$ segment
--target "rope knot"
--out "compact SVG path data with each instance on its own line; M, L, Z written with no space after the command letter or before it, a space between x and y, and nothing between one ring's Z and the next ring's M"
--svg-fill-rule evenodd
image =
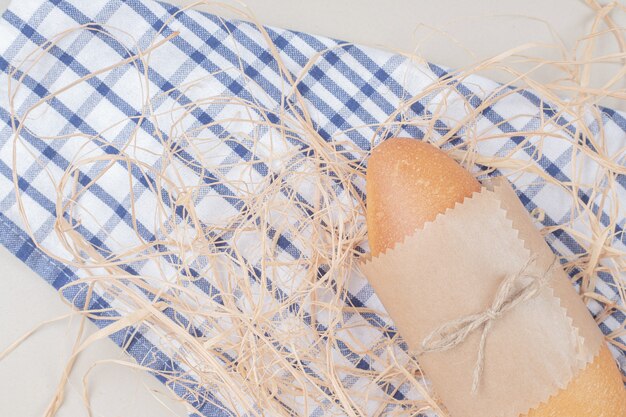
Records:
M493 308L490 308L486 310L484 314L488 320L493 321L499 318L502 312L494 310Z
M484 365L484 355L486 339L494 322L521 303L537 296L548 280L551 271L558 262L556 255L553 261L540 277L528 274L527 269L537 260L534 254L517 273L506 276L500 284L490 307L483 312L465 316L443 324L427 335L423 340L418 355L433 352L440 352L449 350L463 343L468 336L475 331L482 328L482 330L473 377L472 392L477 393ZM523 280L528 277L531 280Z

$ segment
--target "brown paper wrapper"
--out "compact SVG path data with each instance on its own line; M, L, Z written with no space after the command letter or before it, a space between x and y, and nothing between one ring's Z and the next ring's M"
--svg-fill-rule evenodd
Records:
M473 332L459 345L447 351L426 353L419 355L420 365L452 417L517 417L536 407L566 386L577 373L593 360L603 342L603 336L561 267L550 268L555 256L531 221L530 217L506 180L497 179L420 229L388 251L366 261L361 268L410 348L419 353L424 338L441 325L467 315L482 312L489 308L504 277L519 272L532 256L536 258L527 271L536 275L549 274L548 281L535 297L523 302L494 321L486 339L484 367L478 391L472 392L473 371L476 364L481 331Z

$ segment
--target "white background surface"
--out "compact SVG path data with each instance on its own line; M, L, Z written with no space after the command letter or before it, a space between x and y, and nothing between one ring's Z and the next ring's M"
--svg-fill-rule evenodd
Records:
M468 2L463 0L332 0L248 0L247 3L260 21L266 24L315 33L354 42L411 52L416 50L433 62L454 67L466 66L477 60L526 42L550 40L550 32L544 21L550 21L568 48L588 29L594 13L580 0L485 0ZM47 326L0 363L0 417L15 417L42 416L70 355L79 322L75 318ZM42 321L61 316L70 311L52 288L4 249L0 247L0 352L20 336ZM185 406L160 394L165 389L156 379L146 374L113 365L95 367L89 386L94 417L160 417L185 415ZM104 341L82 355L74 371L66 398L58 417L75 417L88 416L82 401L82 377L95 361L124 358L124 354L111 341ZM173 4L191 4L189 0L169 0ZM0 12L5 9L9 0L0 0ZM623 109L623 103L610 103ZM435 29L444 30L449 35L443 35ZM91 332L96 327L88 323ZM522 15L526 18L504 15Z

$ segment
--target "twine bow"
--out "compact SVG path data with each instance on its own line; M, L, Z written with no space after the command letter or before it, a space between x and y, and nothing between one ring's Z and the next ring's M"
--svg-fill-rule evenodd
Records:
M518 305L537 296L539 292L548 280L549 274L559 259L555 257L551 264L541 276L526 274L527 268L536 261L536 255L530 257L526 263L517 273L506 276L500 285L491 306L483 312L469 315L447 322L434 330L422 341L420 354L426 353L447 351L459 345L473 332L482 328L477 358L473 374L472 392L476 393L479 387L484 365L484 355L486 339L494 322ZM521 288L516 288L523 278L532 278L528 283L522 283Z

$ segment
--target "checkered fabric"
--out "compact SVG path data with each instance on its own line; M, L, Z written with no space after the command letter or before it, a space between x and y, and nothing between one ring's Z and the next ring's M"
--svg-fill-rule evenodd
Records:
M229 95L262 102L267 108L277 108L287 87L263 37L255 25L198 12L148 0L15 0L0 21L0 69L4 75L0 84L0 242L58 290L82 275L80 271L43 254L31 237L54 253L60 247L54 227L57 194L48 176L61 176L77 153L97 150L80 150L71 135L97 135L108 145L95 148L112 154L122 147L132 131L144 145L160 148L162 135L173 127L165 117L157 123L132 117L142 114L143 94L154 95L155 112L199 100L204 92L180 87L206 76L204 95ZM399 55L298 32L267 27L270 38L292 75L301 74L297 87L323 140L341 140L346 150L371 148L376 124L389 119L401 101L414 96L433 81L447 76L446 69L433 64L416 64ZM83 196L99 221L85 219L78 231L96 247L113 248L138 231L147 242L151 240L150 211L139 213L136 227L128 210L130 198L147 208L158 194L148 180L120 163ZM503 156L525 139L513 134L517 131L528 131L558 110L531 92L518 92L484 109L474 128L501 137L478 145L482 154ZM49 101L42 110L28 118L28 128L21 130L18 164L13 165L14 125L9 109L19 114L56 89L131 55L155 42L179 31L152 54L146 73L150 83L142 90L136 81L136 69L131 64L94 75L70 93ZM513 181L520 198L529 212L538 208L546 212L541 223L549 227L569 220L571 202L530 173ZM156 346L155 337L144 328L119 331L111 337L139 362L161 371L176 371L181 366ZM545 174L564 181L572 177L571 154L575 151L567 142L553 142L539 156L532 145L517 152L533 159ZM608 151L617 153L626 150L626 115L603 107L602 121L606 135L611 137ZM216 154L224 167L221 174L226 176L238 160L249 162L255 156L245 144L226 141ZM213 213L238 211L237 191L216 183L206 201ZM499 85L476 76L455 88L475 107ZM37 47L44 48L59 32L83 25L82 29L45 51L38 65L27 73L13 70ZM191 111L188 129L222 119L232 111L218 103ZM626 174L618 177L617 197L622 203L614 245L623 251L626 247L626 212ZM199 416L235 415L221 400L206 391L207 402L188 398ZM364 279L354 279L348 296L354 305L382 308ZM546 236L555 251L568 256L584 251L570 235L560 232ZM611 274L601 272L596 291L610 300L619 300ZM117 316L115 301L99 293L91 298L91 309L110 309L101 315ZM353 367L370 367L370 358L358 356L347 347L335 353ZM599 324L606 335L621 328L626 317L617 311ZM287 235L278 240L282 256L297 258L303 254ZM31 221L28 231L20 216L13 185L14 174ZM86 295L79 285L63 294L77 306L84 309ZM428 114L430 103L417 100L402 117ZM77 180L84 185L98 173L98 165L85 166ZM129 274L151 274L149 261L126 266ZM417 127L401 126L396 133L421 139L425 133ZM195 280L198 290L212 293L211 276ZM18 79L23 83L12 104L8 102L8 92ZM157 153L142 156L145 163L156 166L161 163ZM373 345L384 334L373 331L361 337ZM216 125L209 134L220 137L233 127ZM269 176L275 167L259 166L254 175ZM626 352L612 351L626 370ZM442 120L433 135L445 135L447 125ZM183 398L186 394L185 386L173 384L172 389ZM599 132L596 120L589 118L591 132ZM355 317L351 319L383 322L383 318ZM56 135L68 135L68 140L45 140ZM579 198L589 200L588 190L580 189ZM450 109L451 118L462 114L463 109ZM622 154L615 162L624 167L626 155ZM590 304L591 313L598 314L600 305ZM392 395L412 395L401 388ZM195 155L179 153L182 159L193 159ZM103 132L119 119L125 122ZM110 322L98 319L97 326L105 326ZM304 67L320 51L313 65ZM323 415L321 408L310 415ZM462 131L457 140L467 140ZM602 221L606 223L609 217L603 212ZM594 172L590 162L589 175Z

